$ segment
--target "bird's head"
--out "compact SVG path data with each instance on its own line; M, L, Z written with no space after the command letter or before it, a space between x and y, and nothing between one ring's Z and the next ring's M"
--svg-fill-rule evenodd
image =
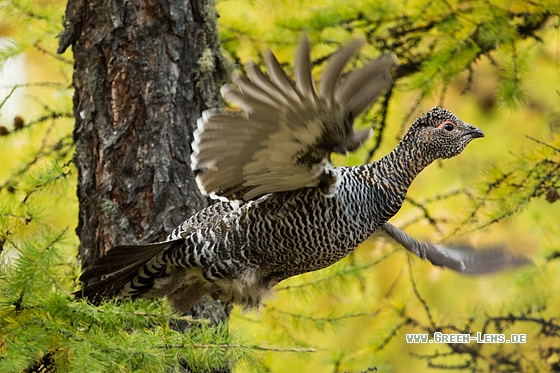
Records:
M484 137L484 133L476 127L464 122L448 110L438 107L434 107L417 119L411 126L408 135L413 137L422 144L422 148L435 160L440 158L445 159L459 155L472 140L476 138Z

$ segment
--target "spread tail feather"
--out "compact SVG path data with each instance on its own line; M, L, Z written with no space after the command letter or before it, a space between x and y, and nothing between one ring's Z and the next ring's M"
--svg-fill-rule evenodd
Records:
M84 282L96 278L101 278L101 280L90 285L86 285L83 290L78 291L73 294L78 298L85 297L95 304L99 304L103 298L109 298L124 295L132 295L149 289L156 278L162 275L165 270L165 259L172 252L183 245L183 239L164 242L144 245L134 245L118 246L108 251L106 255L98 259L80 276L80 280ZM122 294L126 287L129 294Z

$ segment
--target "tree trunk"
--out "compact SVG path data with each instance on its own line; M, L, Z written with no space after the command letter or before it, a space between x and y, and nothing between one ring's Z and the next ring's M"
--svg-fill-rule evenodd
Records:
M227 73L227 65L220 51L214 2L210 0L181 1L177 0L69 0L66 13L65 29L60 38L59 54L72 44L75 58L74 87L74 114L76 121L74 136L76 147L74 162L78 172L79 221L77 231L81 241L79 252L84 268L115 245L153 242L163 240L167 234L189 216L206 206L208 202L198 191L190 165L190 144L197 119L206 108L219 106L219 90ZM227 315L222 306L209 305L194 312L216 322L227 320Z

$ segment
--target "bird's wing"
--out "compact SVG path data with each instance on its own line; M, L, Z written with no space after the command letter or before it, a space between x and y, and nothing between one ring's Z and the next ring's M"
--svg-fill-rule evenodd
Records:
M468 275L476 275L497 272L510 268L513 268L533 263L533 260L525 256L516 256L509 248L498 246L481 250L475 250L471 247L466 245L445 247L441 246L437 246L426 242L419 242L405 232L388 222L382 226L383 231L414 254L423 259L430 261L432 264L450 269Z
M342 153L356 149L370 136L371 130L354 132L353 121L360 113L392 84L390 70L398 64L393 56L384 55L342 78L342 70L361 45L360 41L355 41L341 48L328 62L316 91L311 71L308 39L304 37L297 51L294 68L295 86L289 78L274 55L269 51L265 58L268 75L264 74L255 64L249 64L246 69L248 76L234 76L233 81L240 90L227 85L222 88L223 97L241 106L242 112L209 110L204 113L194 134L192 164L194 170L198 170L197 181L202 192L207 195L225 197L229 199L254 199L264 194L298 189L304 187L323 186L330 193L336 183L336 174L331 168L330 153L335 151Z

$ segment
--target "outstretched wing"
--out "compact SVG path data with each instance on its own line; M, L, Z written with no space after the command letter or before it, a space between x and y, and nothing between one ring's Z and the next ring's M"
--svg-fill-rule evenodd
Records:
M305 36L299 46L294 65L295 87L270 50L265 57L268 77L254 64L249 64L246 69L248 76L234 76L233 81L240 90L227 85L222 88L223 97L241 106L243 112L236 112L211 110L204 112L194 136L192 160L193 169L198 171L197 180L200 190L207 195L249 200L268 193L293 190L305 187L322 187L327 195L334 193L338 174L330 165L330 152L344 153L358 148L371 134L371 130L354 132L353 123L357 116L392 84L390 70L398 64L393 56L384 55L341 78L343 68L363 43L355 41L341 48L329 61L322 76L317 93L311 71L308 40Z
M501 246L496 246L477 251L472 247L464 245L460 246L456 245L447 247L437 246L427 242L419 242L405 232L388 222L382 226L382 230L392 238L414 254L423 259L430 261L432 264L446 268L468 275L477 275L498 272L510 268L514 268L533 263L535 262L527 256L517 256L508 248Z

